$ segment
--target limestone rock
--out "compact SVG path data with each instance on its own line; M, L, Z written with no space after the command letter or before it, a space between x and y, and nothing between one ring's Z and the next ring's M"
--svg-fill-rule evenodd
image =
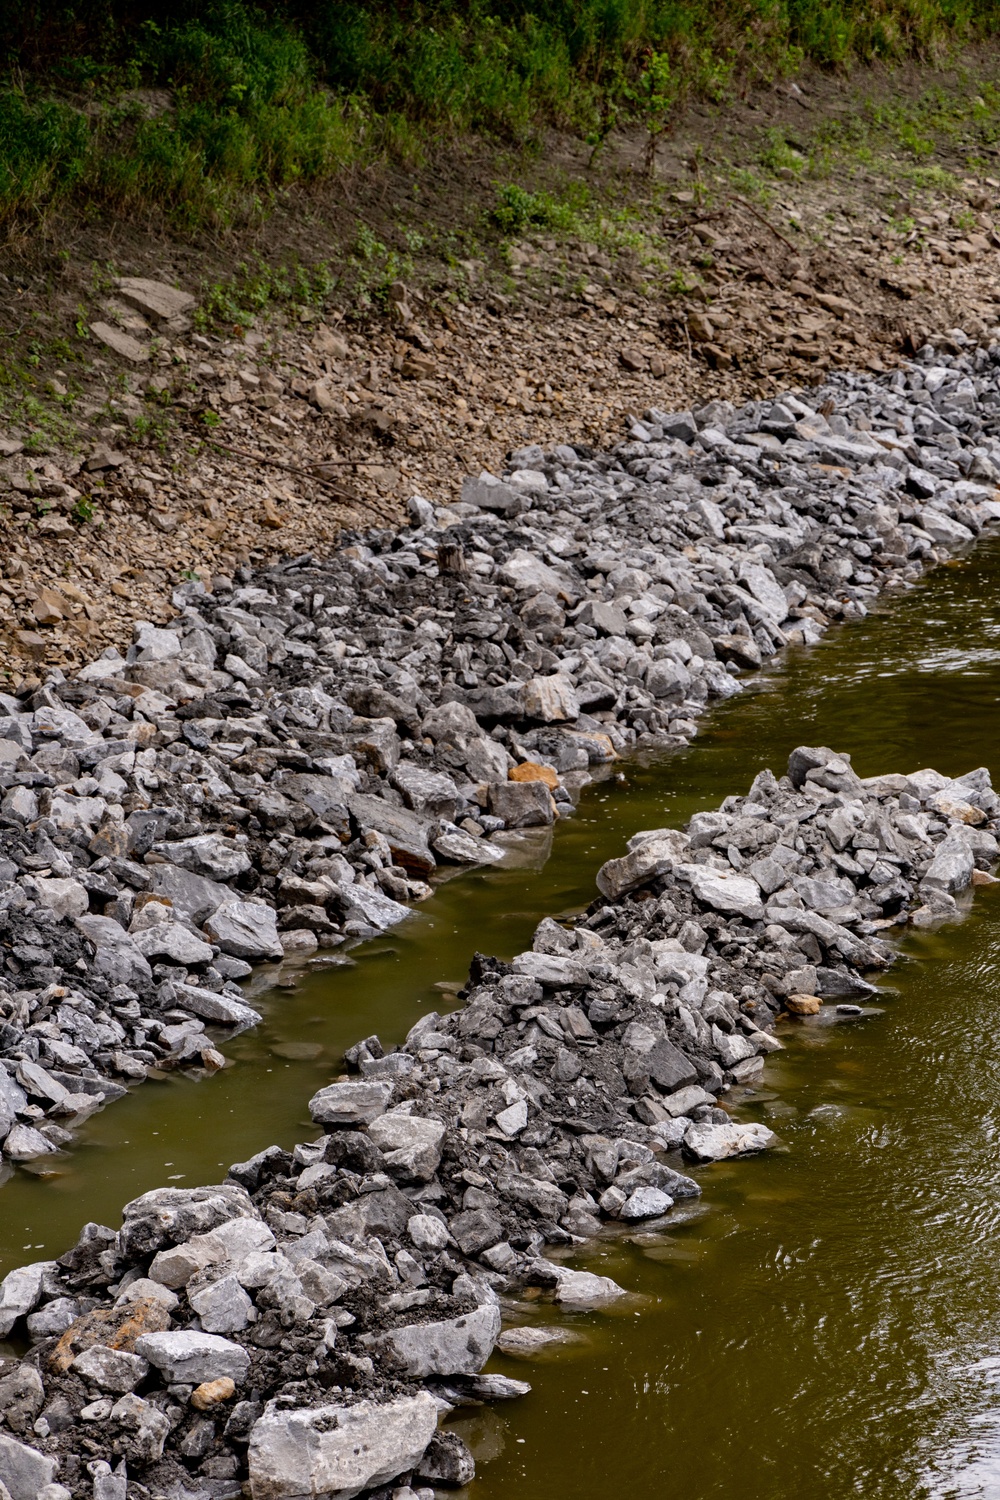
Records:
M350 1500L361 1492L386 1483L417 1466L436 1431L438 1408L433 1398L425 1392L384 1403L364 1401L348 1406L334 1404L285 1411L272 1401L251 1431L248 1457L251 1500L327 1500Z

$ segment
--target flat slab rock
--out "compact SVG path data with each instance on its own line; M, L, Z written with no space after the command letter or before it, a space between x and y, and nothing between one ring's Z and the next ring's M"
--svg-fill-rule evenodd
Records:
M309 1409L285 1410L272 1401L251 1431L248 1456L251 1500L321 1500L350 1500L361 1492L386 1483L419 1464L437 1428L438 1404L430 1394L423 1392L386 1403L360 1402L352 1406L330 1404Z

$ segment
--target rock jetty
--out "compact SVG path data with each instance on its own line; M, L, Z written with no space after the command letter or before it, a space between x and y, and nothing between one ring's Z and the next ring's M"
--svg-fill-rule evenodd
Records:
M460 1405L523 1395L527 1384L482 1371L501 1333L502 1311L529 1285L573 1308L599 1308L628 1295L615 1281L545 1257L638 1222L650 1229L702 1189L692 1168L773 1145L772 1132L732 1110L762 1076L779 1012L808 1016L829 999L849 1015L893 954L882 933L901 921L928 923L955 915L969 887L993 880L1000 802L982 768L953 780L931 770L859 778L846 755L824 747L797 747L781 780L764 770L748 790L679 828L644 831L598 872L599 896L575 922L541 921L531 949L506 962L476 955L461 1009L422 1017L398 1049L369 1036L346 1053L347 1070L309 1101L320 1134L289 1152L274 1146L231 1168L225 1183L195 1189L157 1188L125 1206L120 1230L90 1223L66 1255L13 1270L0 1285L0 1337L22 1340L25 1353L0 1369L0 1492L18 1500L174 1500L379 1495L429 1500L435 1487L466 1485L475 1473L472 1455L439 1418ZM523 1329L513 1351L532 1352Z
M480 865L504 859L504 843L572 814L577 788L634 748L680 746L695 734L700 714L788 643L814 643L832 621L861 618L883 588L904 587L940 556L966 546L1000 514L1000 349L944 356L927 347L911 368L883 378L839 375L809 397L647 415L612 454L576 445L514 452L506 476L467 479L461 503L439 510L414 497L409 530L349 537L330 559L294 558L279 568L176 590L176 618L165 627L140 622L125 657L112 649L67 681L57 672L29 699L0 694L0 1171L64 1149L78 1122L156 1069L221 1067L217 1038L258 1020L238 985L254 964L359 940L404 920L441 865Z

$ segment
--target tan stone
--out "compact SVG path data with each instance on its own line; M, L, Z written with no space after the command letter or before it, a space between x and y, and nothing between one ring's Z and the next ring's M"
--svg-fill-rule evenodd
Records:
M534 782L542 782L553 791L559 784L558 776L554 769L549 766L531 762L524 762L510 769L507 776L510 781L521 783Z
M105 322L99 321L90 325L90 332L98 339L118 354L134 363L146 362L149 357L149 349L132 336Z
M797 994L788 997L786 1001L786 1008L793 1015L815 1015L822 1009L822 1001L819 997L808 995Z
M162 282L141 278L126 277L118 279L117 288L122 298L143 313L164 320L180 317L192 310L196 304L196 299L192 294L180 290Z
M39 624L51 625L71 617L72 610L68 600L57 590L43 586L38 593L31 606L33 616Z
M235 1393L236 1387L234 1381L230 1377L226 1376L208 1382L204 1382L195 1388L190 1398L190 1404L200 1411L208 1410L230 1399Z

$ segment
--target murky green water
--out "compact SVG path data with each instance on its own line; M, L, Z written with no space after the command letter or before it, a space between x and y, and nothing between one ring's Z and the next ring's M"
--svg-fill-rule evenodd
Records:
M620 1492L689 1500L732 1493L745 1500L824 1497L1000 1496L1000 969L1000 897L988 893L965 924L911 940L878 1016L849 1026L798 1025L749 1111L781 1132L786 1152L704 1170L701 1208L667 1236L632 1235L598 1249L592 1262L643 1296L623 1313L576 1319L587 1342L547 1364L494 1363L534 1382L529 1399L463 1419L463 1429L482 1460L476 1496L587 1500ZM795 743L825 743L851 751L860 774L930 765L954 774L994 760L1000 706L1000 542L989 543L971 561L942 569L887 611L788 661L763 690L723 706L692 750L588 789L576 818L560 827L544 867L461 876L444 885L401 932L356 954L357 962L263 995L264 1025L228 1048L234 1066L210 1079L151 1082L94 1119L58 1177L19 1176L0 1190L0 1268L63 1250L88 1218L115 1224L123 1201L164 1180L187 1185L216 1180L227 1164L271 1143L307 1138L307 1097L328 1078L344 1047L371 1031L398 1040L421 1012L451 1004L434 985L463 978L474 949L508 955L527 945L538 918L587 903L596 869L637 828L677 822L746 786L764 764L780 769Z

